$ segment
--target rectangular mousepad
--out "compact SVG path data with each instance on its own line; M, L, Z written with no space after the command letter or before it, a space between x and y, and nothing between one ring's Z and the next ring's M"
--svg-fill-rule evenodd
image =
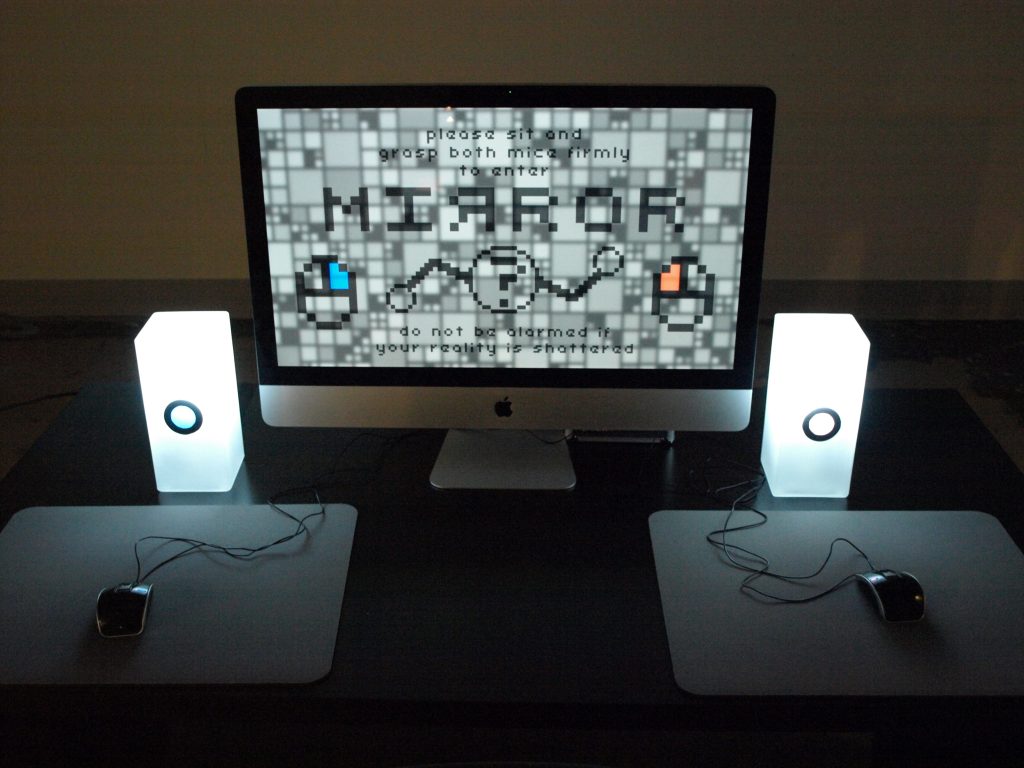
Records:
M136 578L134 542L147 536L183 537L234 547L258 547L295 532L296 523L267 505L94 507L32 507L14 514L0 536L0 684L276 684L313 682L329 674L332 664L357 514L350 505L327 504L324 513L307 519L308 532L250 559L240 560L207 551L194 552L162 567L151 575L152 593L143 634L126 638L102 638L97 630L96 603L100 590ZM143 573L187 545L149 540L139 545ZM297 518L319 511L319 505L279 505Z
M920 581L927 603L922 621L895 624L883 620L870 594L855 580L817 601L788 605L750 596L739 589L745 574L729 565L722 552L705 541L708 534L724 526L725 510L662 510L650 516L649 525L675 680L687 692L711 695L903 695L924 696L1021 695L1024 691L1024 556L995 517L975 511L769 511L766 525L728 535L728 542L767 556L775 572L805 575L819 568L836 536L849 538L867 553L877 567L909 572ZM761 578L755 586L769 593L798 598L812 594L850 574L870 570L854 549L840 543L822 574L802 587ZM730 527L757 520L751 512L737 512Z

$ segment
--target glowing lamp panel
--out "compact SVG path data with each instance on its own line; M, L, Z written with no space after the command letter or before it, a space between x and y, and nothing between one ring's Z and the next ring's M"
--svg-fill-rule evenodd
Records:
M846 314L778 314L775 318L770 361L761 461L774 496L847 497L849 491L863 398L864 385L870 344L854 317Z
M162 492L189 491L226 491L231 489L244 455L229 317L227 312L159 312L153 314L135 340L143 400L157 487Z

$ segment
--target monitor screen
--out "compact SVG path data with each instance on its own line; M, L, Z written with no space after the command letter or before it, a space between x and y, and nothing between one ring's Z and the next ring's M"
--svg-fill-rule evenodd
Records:
M245 87L236 100L263 414L270 424L628 429L742 428L748 416L736 413L735 394L751 390L775 98L768 89L752 87L502 86ZM720 410L711 401L729 399Z

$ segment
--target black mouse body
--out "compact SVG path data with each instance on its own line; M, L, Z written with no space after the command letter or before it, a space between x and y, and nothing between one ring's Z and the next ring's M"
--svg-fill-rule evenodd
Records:
M892 622L916 621L923 618L925 607L925 595L919 582L912 574L888 570L880 570L857 574L858 578L872 596L883 619Z
M149 584L126 583L102 590L98 596L96 606L96 623L101 636L111 638L129 637L140 635L144 629L152 588Z

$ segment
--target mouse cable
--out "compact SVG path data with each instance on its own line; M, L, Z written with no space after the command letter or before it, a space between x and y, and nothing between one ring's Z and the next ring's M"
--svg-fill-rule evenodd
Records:
M40 396L30 399L18 402L11 403L0 406L0 412L4 412L50 400L63 398L74 397L79 393L76 391L64 391Z
M570 439L570 435L563 430L561 436L554 439L549 439L538 430L526 430L529 435L542 444L547 445L557 445L563 443L568 443Z
M868 555L852 541L844 537L836 537L830 544L828 553L818 568L810 574L790 575L773 572L768 558L756 552L726 541L727 534L753 529L765 525L768 520L767 515L754 507L751 503L764 485L765 479L763 473L733 462L728 462L734 466L755 473L756 477L727 484L712 490L705 471L705 494L719 502L728 501L721 497L726 492L738 489L745 489L730 502L730 508L723 527L706 534L706 541L724 554L732 567L747 573L740 585L740 590L777 602L793 604L812 602L834 592L855 578L857 574L849 574L829 587L812 595L800 598L786 597L770 593L753 586L754 582L762 578L769 578L789 583L810 580L821 574L832 559L837 544L844 543L853 548L867 563L871 570L877 570ZM741 507L759 516L757 521L734 526L730 525L733 517ZM757 565L749 565L744 560ZM706 469L710 460L705 462Z
M308 487L312 491L319 509L300 518L283 509L275 500L288 493L306 489L300 488L283 491L268 499L266 503L273 510L285 516L296 524L294 531L266 544L255 547L229 546L214 544L186 537L146 536L137 540L134 545L134 553L137 566L136 577L131 586L144 582L156 571L168 564L197 551L208 551L222 554L234 559L241 560L250 559L268 550L293 540L301 535L311 533L305 522L314 517L326 516L326 507L316 487ZM160 541L168 544L173 543L188 544L186 548L167 558L150 569L143 576L138 544L146 541Z
M378 430L361 430L353 436L335 453L328 470L317 475L310 485L331 488L342 482L347 483L347 487L350 492L357 489L361 490L368 486L372 487L381 470L386 466L385 457L399 444L418 435L428 434L423 430L406 430L402 431L388 430L383 434ZM361 442L376 442L382 445L377 456L356 464L341 466L350 451ZM350 475L357 475L359 482L342 479Z

